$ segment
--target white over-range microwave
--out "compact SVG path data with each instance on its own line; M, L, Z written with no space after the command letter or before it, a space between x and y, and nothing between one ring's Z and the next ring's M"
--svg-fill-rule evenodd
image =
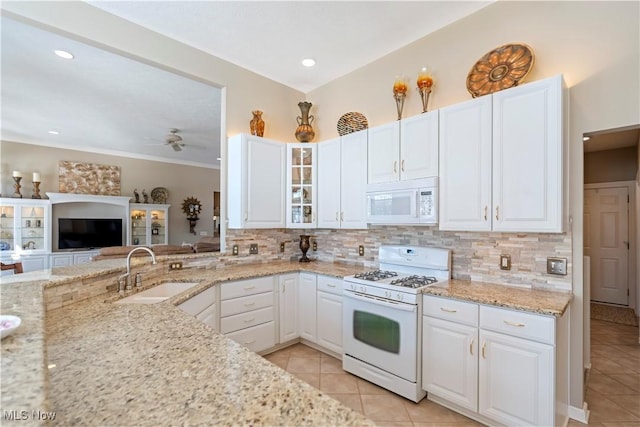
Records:
M367 186L367 222L371 224L412 224L433 225L438 223L438 177L420 179L378 184L371 184Z

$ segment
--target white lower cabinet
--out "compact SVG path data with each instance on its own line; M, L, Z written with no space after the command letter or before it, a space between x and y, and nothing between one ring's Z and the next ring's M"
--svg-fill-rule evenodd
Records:
M317 342L317 308L316 304L317 298L317 278L316 274L308 273L300 273L298 288L298 316L299 336L303 339L315 343Z
M95 250L93 251L69 252L52 253L49 257L49 266L50 268L67 266L83 264L87 263L91 261L93 257L98 255L99 251Z
M277 277L269 276L252 279L223 283L220 287L220 332L254 352L259 352L274 347L276 343L276 333L274 284Z
M343 298L342 293L342 280L337 278L318 275L317 280L317 344L337 354L342 354L342 338L343 334L342 327L342 320L343 316L342 309Z
M565 423L568 402L567 375L567 347L564 343L568 337L568 315L557 317L534 314L425 295L423 299L423 350L422 359L423 387L428 393L428 398L488 424L552 426Z
M298 326L298 283L299 273L292 273L279 276L279 327L280 331L278 343L283 343L299 337Z
M185 312L195 317L202 322L210 326L215 330L218 330L217 315L218 288L217 286L212 286L177 306Z

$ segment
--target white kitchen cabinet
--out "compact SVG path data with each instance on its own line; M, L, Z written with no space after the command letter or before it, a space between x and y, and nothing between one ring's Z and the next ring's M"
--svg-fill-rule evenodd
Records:
M68 252L64 252L52 253L49 257L49 266L50 268L67 266L83 264L90 262L94 256L98 256L99 252L98 250L94 250L90 251Z
M474 304L434 297L425 297L423 299L423 325L422 384L423 389L469 410L478 411L478 305Z
M438 176L438 110L369 129L368 158L368 183L373 184Z
M317 144L318 156L318 228L338 228L367 229L366 213L367 157L367 145L368 133L367 129ZM339 171L335 169L339 164Z
M558 317L548 316L425 295L423 299L423 388L429 392L429 399L453 408L466 415L487 424L524 425L563 425L567 421L568 393L568 314Z
M223 283L220 287L220 332L254 352L258 352L272 348L276 343L275 299L274 288L275 276L268 276L259 278Z
M240 134L228 139L228 193L228 227L233 229L248 228L285 228L285 216L286 158L286 144L246 134Z
M202 322L212 327L214 330L218 330L218 315L217 302L219 299L217 286L213 286L201 292L177 306L185 312L195 317Z
M315 343L317 342L317 318L316 320L317 310L316 304L317 298L317 278L316 274L310 273L300 273L298 287L298 328L300 338Z
M564 171L563 164L565 144L563 130L564 100L562 75L530 83L441 109L440 118L440 230L534 232L562 232L564 224Z
M131 203L129 209L130 219L130 245L140 245L147 246L159 244L168 244L169 226L169 209L170 205L164 204L153 204Z
M307 144L287 144L287 183L286 206L286 224L288 228L316 228L316 220L317 198L316 192L317 186L317 145Z
M298 305L299 273L291 273L278 276L279 288L279 327L280 331L279 339L279 343L284 343L299 337L298 322L299 310Z
M317 344L337 354L342 355L343 341L342 321L343 317L342 308L343 301L342 290L342 279L318 275L317 280Z

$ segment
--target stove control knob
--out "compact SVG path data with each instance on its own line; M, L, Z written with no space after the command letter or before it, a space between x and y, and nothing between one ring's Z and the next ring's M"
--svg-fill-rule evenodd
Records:
M402 301L403 299L403 294L399 293L397 293L397 299L398 301Z
M365 286L361 286L360 288L361 292L366 293L366 288Z
M350 284L350 287L352 291L355 291L356 289L356 285L354 284Z
M390 298L391 298L392 294L390 291L385 291L385 297Z

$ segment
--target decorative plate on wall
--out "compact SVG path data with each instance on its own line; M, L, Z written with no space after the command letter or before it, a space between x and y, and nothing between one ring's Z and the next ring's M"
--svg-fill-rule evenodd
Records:
M167 189L163 187L155 187L151 192L151 196L153 203L160 204L166 204L166 202L168 198L169 193Z
M363 114L356 112L350 112L345 114L340 117L337 123L337 129L340 136L359 131L368 128L368 122L366 118Z
M466 85L473 98L516 86L527 76L534 64L534 54L531 48L524 44L508 44L499 47L487 53L473 66L468 75Z

